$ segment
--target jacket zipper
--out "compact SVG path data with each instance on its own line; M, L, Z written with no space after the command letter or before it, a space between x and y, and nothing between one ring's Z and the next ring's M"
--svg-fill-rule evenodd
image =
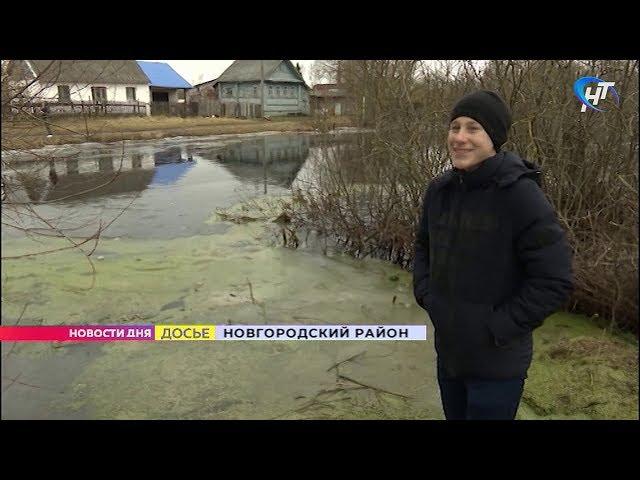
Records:
M449 290L450 320L452 323L455 317L456 303L455 295L456 273L456 269L451 267L454 265L452 252L454 251L459 234L460 226L460 205L462 202L463 196L466 190L466 186L461 176L459 179L458 184L459 186L453 191L456 196L452 210L451 222L454 229L453 235L451 239L451 247L449 250L449 260L446 265L450 270L450 274L447 276L449 280Z

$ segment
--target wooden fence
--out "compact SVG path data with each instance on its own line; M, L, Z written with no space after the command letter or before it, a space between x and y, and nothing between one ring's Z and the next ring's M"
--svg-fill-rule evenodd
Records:
M3 109L3 117L17 116L20 112L25 112L37 116L41 116L43 112L43 106L47 107L49 115L79 114L84 115L106 115L113 114L146 115L147 109L147 104L142 102L105 102L101 103L85 102L40 102L36 103L14 103L9 108Z
M193 102L183 103L176 103L157 101L155 102L151 101L151 115L182 116L180 117L193 116L198 116L198 104Z

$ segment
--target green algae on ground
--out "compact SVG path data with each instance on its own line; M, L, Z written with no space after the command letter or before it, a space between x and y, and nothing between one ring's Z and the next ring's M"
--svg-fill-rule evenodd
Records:
M256 218L256 222L232 223L224 234L165 240L102 240L93 257L96 269L95 286L87 291L92 279L90 266L78 252L70 251L2 263L3 323L15 323L27 303L21 324L198 324L422 324L427 318L412 299L411 274L380 260L355 260L345 255L321 255L309 249L276 248L268 221L278 216L278 201L266 203L274 209L235 206L228 211ZM87 360L84 350L47 344L20 344L13 350L23 364L33 362L32 372L40 361L44 372L52 360L77 361L79 366L68 380L57 379L56 392L65 392L53 400L34 388L25 392L40 411L55 411L58 417L117 419L338 418L342 419L443 418L435 374L435 355L429 323L427 342L267 342L162 343L110 343L100 346L100 354ZM556 313L535 332L535 353L517 418L555 419L566 418L605 419L638 418L638 346L606 333L587 317ZM14 240L3 242L6 254L17 255L34 251L32 242ZM3 403L3 418L7 407L27 397L11 397L12 387ZM341 364L339 377L331 367L356 355L356 359ZM53 240L38 248L63 246Z
M227 324L423 324L427 316L413 303L410 274L378 260L358 261L345 256L325 257L308 251L271 247L271 232L257 222L232 226L225 234L165 240L102 240L95 254L105 258L94 261L97 271L93 290L80 290L90 284L90 267L77 252L66 252L19 261L3 262L4 302L3 314L12 324L19 316L29 292L38 292L42 302L29 306L21 323L60 324L202 323ZM218 342L211 344L108 343L101 346L100 356L86 363L80 374L75 374L59 399L39 409L97 418L322 418L357 418L365 412L374 418L408 417L419 412L438 412L438 398L432 349L428 342L366 342L367 354L350 374L355 380L413 398L397 405L375 390L346 392L353 406L322 412L311 409L299 412L302 397L311 398L323 390L339 388L339 381L329 367L362 347L362 342ZM74 355L71 347L56 349L49 344L21 344L14 354L45 364L58 354ZM4 242L13 255L30 251L27 242ZM400 278L394 283L387 279L395 274ZM364 411L362 405L377 406Z

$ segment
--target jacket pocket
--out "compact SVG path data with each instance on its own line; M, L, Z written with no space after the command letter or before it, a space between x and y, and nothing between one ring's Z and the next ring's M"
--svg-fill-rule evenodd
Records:
M437 309L437 303L433 293L429 292L424 296L422 300L428 315L433 325L435 330L437 331L442 323L441 322L442 311Z
M456 306L455 322L453 326L455 331L453 332L458 339L458 345L462 351L468 349L475 350L485 348L493 344L493 338L487 324L487 320L491 312L491 306L486 304L482 304L460 301Z
M515 325L512 319L508 317L504 311L498 310L494 307L490 306L489 314L486 321L487 327L490 332L496 347L503 349L510 349L520 345L526 337L526 332L515 331Z
M494 306L489 306L489 314L486 321L487 328L491 334L491 337L495 346L502 349L509 349L510 346L513 346L513 342L508 341L499 334L500 330L497 323L503 319L497 318L500 314L494 310Z

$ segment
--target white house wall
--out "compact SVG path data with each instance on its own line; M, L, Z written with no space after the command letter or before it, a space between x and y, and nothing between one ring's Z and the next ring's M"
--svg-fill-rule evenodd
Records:
M72 102L85 102L92 103L93 100L91 87L107 87L107 101L112 102L127 102L126 87L136 87L136 101L143 103L150 103L150 90L148 85L140 84L131 84L127 85L115 84L81 84L59 83L49 86L44 87L36 81L29 89L29 95L34 96L39 100L58 101L58 85L68 85L70 88L70 98Z

